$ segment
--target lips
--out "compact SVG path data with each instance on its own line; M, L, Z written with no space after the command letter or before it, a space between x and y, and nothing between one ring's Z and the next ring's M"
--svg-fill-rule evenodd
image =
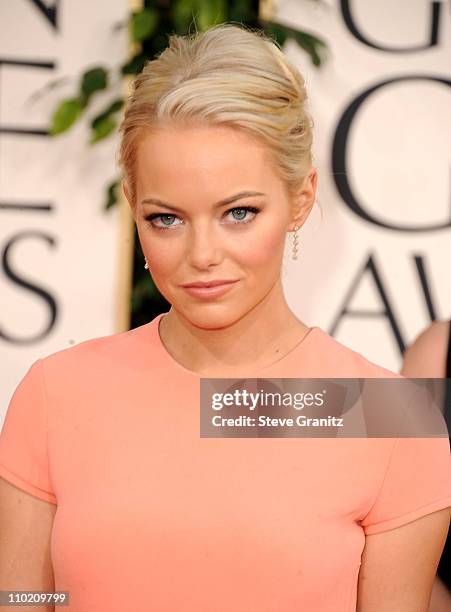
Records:
M183 286L184 291L188 293L192 297L196 299L206 300L210 300L217 299L225 295L229 292L233 291L233 287L239 284L239 280L234 281L226 281L228 282L221 281L220 283L213 286L189 286L191 287Z
M188 288L204 288L215 287L221 285L229 284L237 281L233 280L225 279L223 280L215 280L203 282L199 281L200 282L191 283L182 285L183 287Z

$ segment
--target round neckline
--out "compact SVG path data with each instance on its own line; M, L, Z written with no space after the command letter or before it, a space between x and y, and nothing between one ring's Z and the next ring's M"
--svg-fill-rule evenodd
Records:
M161 338L159 331L159 326L162 319L169 313L165 312L160 314L147 324L150 328L151 338L157 346L159 351L168 364L175 368L192 377L199 378L209 378L187 368L178 362L169 352L166 348ZM323 330L317 326L312 326L309 330L299 342L285 354L271 364L267 366L252 370L249 370L250 377L258 377L259 373L263 373L263 377L269 373L272 369L280 367L283 362L288 361L301 349L305 350L305 346L309 344L310 340ZM217 378L224 378L222 377L214 377Z

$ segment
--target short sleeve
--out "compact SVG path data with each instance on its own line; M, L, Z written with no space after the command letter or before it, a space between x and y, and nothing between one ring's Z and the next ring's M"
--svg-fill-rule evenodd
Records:
M0 476L19 488L41 499L56 504L57 499L52 489L49 471L47 436L47 412L42 359L38 359L30 367L15 389L8 406L0 435Z
M415 520L432 512L451 506L451 459L449 437L416 438L398 437L394 441L388 465L376 499L370 510L360 523L367 535L392 529Z

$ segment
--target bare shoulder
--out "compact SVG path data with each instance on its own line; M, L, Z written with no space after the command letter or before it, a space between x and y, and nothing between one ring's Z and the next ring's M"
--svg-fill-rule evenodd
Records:
M446 369L446 358L447 354L450 322L447 320L433 322L415 338L414 342L405 350L403 357L403 363L401 373L407 377L445 377Z

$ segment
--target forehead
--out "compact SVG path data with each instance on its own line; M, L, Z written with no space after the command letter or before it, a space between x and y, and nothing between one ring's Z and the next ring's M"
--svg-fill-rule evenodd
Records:
M270 154L266 146L248 134L227 126L212 126L208 127L166 127L151 131L143 132L137 150L137 181L144 187L150 184L156 188L185 184L189 182L191 186L206 187L213 182L227 184L245 182L253 188L267 182L272 167Z

